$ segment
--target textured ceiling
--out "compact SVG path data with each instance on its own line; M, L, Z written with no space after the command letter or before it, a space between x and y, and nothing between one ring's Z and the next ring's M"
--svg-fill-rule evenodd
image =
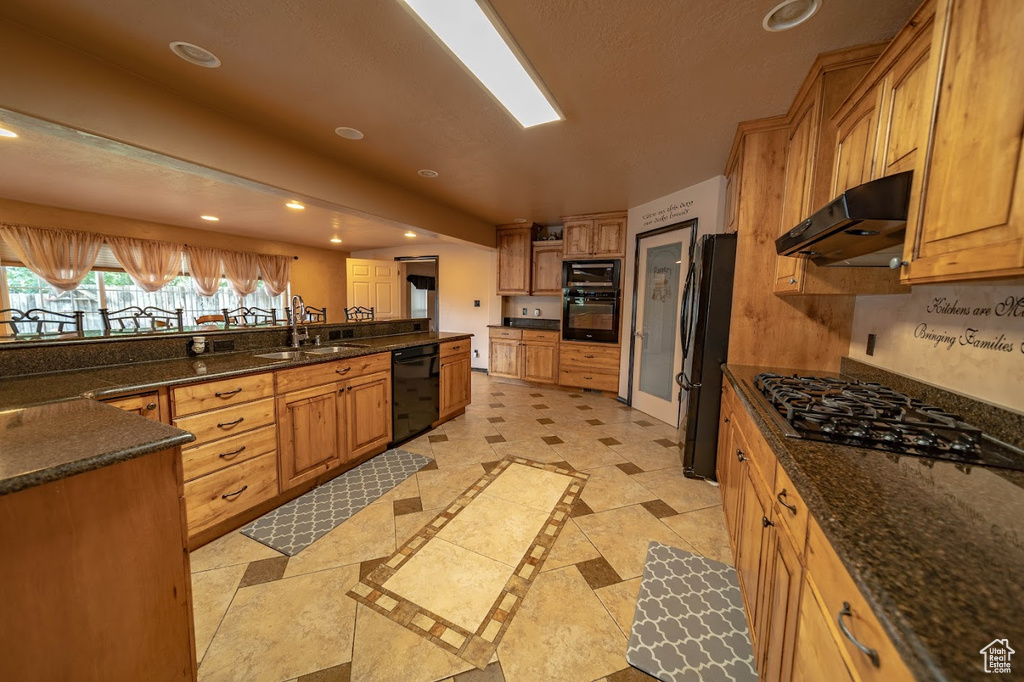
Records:
M524 130L426 33L398 0L215 0L4 0L0 15L298 143L497 224L519 217L555 224L561 215L632 207L721 173L738 121L783 113L817 53L891 38L919 4L918 0L823 0L820 12L805 25L781 34L763 31L760 20L779 0L648 0L638 3L615 0L492 0L492 4L566 116L566 121ZM173 56L166 45L173 39L197 43L219 55L224 65L214 71L190 65ZM356 127L367 135L359 143L343 140L332 133L340 125ZM441 177L430 181L415 174L421 168L436 169Z
M347 251L402 245L413 239L422 244L439 243L437 236L419 229L416 239L403 236L410 227L332 206L318 205L312 200L195 165L30 118L0 109L0 122L20 133L17 139L0 138L0 198L194 228ZM288 209L284 203L296 198L307 207L303 210ZM200 214L219 216L219 223L202 221ZM343 240L339 245L328 241L336 235Z

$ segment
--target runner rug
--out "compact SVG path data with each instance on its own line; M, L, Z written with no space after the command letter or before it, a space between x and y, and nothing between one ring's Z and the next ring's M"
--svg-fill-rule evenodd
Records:
M433 459L396 448L380 454L241 528L241 533L288 556L294 556L320 538L410 477Z
M579 497L589 475L577 472L566 464L544 464L509 455L474 484L348 593L352 598L483 670L488 664L569 517L571 507Z

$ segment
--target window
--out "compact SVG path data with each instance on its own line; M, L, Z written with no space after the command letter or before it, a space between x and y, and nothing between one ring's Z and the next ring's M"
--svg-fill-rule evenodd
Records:
M186 326L194 326L201 315L221 315L222 308L233 309L243 306L277 310L278 319L284 320L284 308L287 304L287 294L275 297L268 294L263 282L259 280L257 292L245 297L239 297L231 289L226 279L222 279L217 293L210 297L201 296L196 291L189 276L181 275L156 292L150 293L137 286L125 272L92 270L79 287L69 292L57 291L27 268L6 265L2 269L6 285L5 300L0 300L0 308L14 308L20 310L39 308L57 312L68 313L77 310L85 311L84 324L85 330L103 330L99 310L105 307L112 311L132 306L151 306L172 311L179 307L183 309ZM5 325L0 328L0 333L8 332L9 328Z

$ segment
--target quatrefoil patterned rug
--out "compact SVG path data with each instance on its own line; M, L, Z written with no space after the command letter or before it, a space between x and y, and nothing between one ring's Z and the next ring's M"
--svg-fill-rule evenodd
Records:
M241 533L288 556L295 555L432 462L432 458L393 448L381 454L261 517L240 529Z
M631 665L665 682L696 682L709 679L756 682L757 678L736 570L719 562L656 542L650 542L626 658Z

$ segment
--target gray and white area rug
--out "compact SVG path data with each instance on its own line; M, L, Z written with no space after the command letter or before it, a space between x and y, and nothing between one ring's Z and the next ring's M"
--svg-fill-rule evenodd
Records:
M656 542L650 542L626 657L629 664L665 682L732 681L757 681L757 675L736 572L734 568L692 553Z
M381 454L261 517L240 529L241 533L288 556L293 556L416 473L420 469L433 461L432 458L393 448Z

